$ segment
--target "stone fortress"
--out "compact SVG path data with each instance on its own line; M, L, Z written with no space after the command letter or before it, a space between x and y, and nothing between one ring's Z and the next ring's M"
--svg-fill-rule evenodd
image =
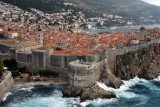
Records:
M148 47L153 44L160 44L160 37L159 39L155 39L141 44L135 45L129 47L125 47L121 49L108 49L106 50L104 59L98 60L100 61L90 63L81 61L74 61L69 63L69 84L73 85L74 86L79 86L81 87L90 85L96 83L101 78L103 71L105 71L112 74L114 71L116 64L116 56L125 54L127 53L136 51L141 49L144 48Z
M94 54L81 55L63 54L53 54L55 50L51 49L43 49L39 48L43 45L43 40L42 42L43 37L40 35L36 38L38 38L39 42L35 41L28 41L30 42L23 41L14 45L10 45L11 41L8 43L1 41L0 46L0 48L1 52L6 53L0 56L0 57L5 58L5 56L16 59L17 62L20 67L26 66L29 72L36 72L39 70L48 69L53 70L59 73L61 76L69 78L69 84L73 86L78 86L82 87L87 86L91 84L93 84L100 79L103 74L103 71L109 72L111 75L115 68L116 58L117 55L122 55L129 52L138 50L142 48L147 47L152 44L158 43L159 45L160 41L160 38L150 38L150 40L141 42L133 41L132 45L123 47L122 48L121 43L119 48L107 48L105 52L102 52Z

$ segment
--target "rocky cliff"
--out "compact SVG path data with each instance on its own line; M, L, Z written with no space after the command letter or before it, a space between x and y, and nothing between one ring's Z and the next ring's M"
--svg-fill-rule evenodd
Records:
M135 77L136 76L138 76L142 78L148 79L152 79L158 77L160 73L160 60L159 62L160 54L160 44L153 44L149 46L136 51L127 53L123 55L120 55L116 57L116 65L114 73L115 76L119 77L124 80L128 80Z

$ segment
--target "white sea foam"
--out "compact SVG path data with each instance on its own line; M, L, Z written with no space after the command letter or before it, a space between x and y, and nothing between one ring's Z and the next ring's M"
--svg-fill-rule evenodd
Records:
M51 95L51 96L44 97L42 96L37 96L27 99L24 101L23 101L16 103L12 103L11 106L14 107L72 107L74 105L78 105L80 102L80 98L63 98L60 96ZM59 91L54 92L57 93L60 95L62 93Z
M101 105L109 104L110 103L117 102L119 100L115 98L109 99L102 99L98 98L100 99L96 99L92 101L88 101L80 103L80 104L82 107L86 107L87 105L92 104L96 106Z
M104 89L104 90L113 91L127 91L129 88L133 86L139 82L146 82L144 83L149 82L147 80L138 78L139 77L135 77L135 78L128 80L130 81L124 81L123 79L123 85L121 85L119 89L115 89L111 87L106 86L104 83L98 82L97 83L99 86L100 87Z
M133 86L139 82L147 83L148 81L144 79L141 79L137 77L136 77L132 79L131 79L128 81L123 81L123 85L119 87L121 88L117 89L110 87L106 86L104 83L98 82L97 83L99 86L100 87L105 90L110 91L114 91L119 99L121 97L128 98L132 98L139 97L139 95L132 92L127 92L127 90L128 90Z
M130 86L131 87L138 83L139 82L148 83L148 81L144 79L141 79L137 77L134 77L136 78L131 79L128 81L123 81L124 84L120 87L120 90L127 91L129 88L130 90Z
M111 29L116 29L118 27L111 27Z
M160 81L160 76L158 76L158 77L153 80L155 81Z
M30 92L33 88L34 90L34 86L39 85L48 86L52 84L50 83L36 82L32 82L28 83L19 85L14 85L13 90L18 90L16 91L21 90L27 91Z
M41 85L46 86L50 85L52 83L48 83L38 82L31 82L29 83L17 85L14 86L19 87L29 87L37 85Z
M3 100L1 101L5 101L6 100L8 96L13 95L11 94L13 93L9 92L5 94L4 95Z
M35 88L33 87L29 87L25 88L21 88L20 90L23 90L27 92L33 91L31 90Z

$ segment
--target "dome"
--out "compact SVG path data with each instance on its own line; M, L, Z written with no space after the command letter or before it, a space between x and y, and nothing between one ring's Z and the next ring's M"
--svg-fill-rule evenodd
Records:
M146 29L144 28L146 27L141 27L140 29L141 31Z

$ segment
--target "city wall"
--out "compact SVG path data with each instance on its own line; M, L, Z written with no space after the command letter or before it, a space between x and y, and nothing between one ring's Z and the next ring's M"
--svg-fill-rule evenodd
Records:
M106 51L106 55L107 65L105 66L109 67L106 69L108 69L113 73L115 69L116 60L116 56L126 54L126 53L136 51L141 49L144 48L148 47L153 44L159 44L160 42L160 38L156 39L154 39L150 41L142 43L143 44L134 45L126 47L119 49L107 49Z
M4 101L3 100L4 95L9 91L11 91L9 90L13 87L14 83L14 82L11 72L8 71L4 73L1 79L0 86L0 102Z

